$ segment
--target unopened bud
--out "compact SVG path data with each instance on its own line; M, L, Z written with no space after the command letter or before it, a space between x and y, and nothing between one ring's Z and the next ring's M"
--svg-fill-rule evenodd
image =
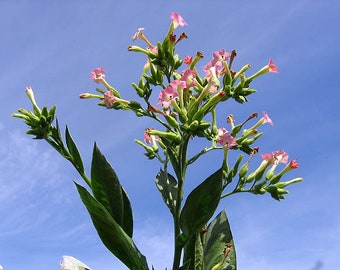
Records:
M304 179L300 178L295 178L289 181L281 182L275 184L275 186L279 188L283 188L294 183L297 183L302 181Z
M247 161L240 169L239 174L240 178L246 177L245 176L247 173L249 169L249 164Z

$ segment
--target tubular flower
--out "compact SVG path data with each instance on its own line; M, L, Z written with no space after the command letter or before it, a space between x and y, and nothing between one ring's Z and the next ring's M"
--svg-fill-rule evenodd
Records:
M178 89L183 90L183 89L188 88L186 81L182 80L176 80L172 81L169 85L174 89Z
M196 86L197 83L195 78L196 76L196 71L194 70L186 69L181 73L181 77L180 80L185 82L186 84L185 90L186 89Z
M131 39L134 41L142 35L142 30L143 32L144 28L138 28L136 32L132 37Z
M271 118L270 119L267 113L268 112L263 111L263 123L268 123L273 126L274 124Z
M279 73L277 67L274 63L272 59L270 59L268 65L269 72L275 73Z
M188 65L190 65L192 63L193 59L193 57L191 56L186 56L188 57L184 58L183 62Z
M205 71L205 75L207 79L209 79L213 77L219 78L221 76L225 73L225 71L222 67L222 66L217 65L213 65L213 63L211 60L207 65L203 66L203 70Z
M179 98L177 91L176 93L174 87L170 84L167 88L161 91L158 99L158 103L156 104L162 104L162 105L164 109L168 109L170 106L172 102L172 100L177 99Z
M171 12L171 16L170 16L172 20L174 27L175 30L178 26L186 26L188 25L184 20L179 14L175 12Z
M35 114L36 113L37 113L41 111L38 105L37 104L35 99L33 90L31 86L27 86L25 89L26 94L30 100L33 106Z
M253 126L248 130L250 131L255 130L260 126L266 123L268 123L273 126L274 124L272 120L268 115L266 111L263 111L263 117ZM256 112L256 116L257 118L257 114Z
M152 44L146 37L143 33L142 30L143 32L144 28L138 28L136 32L132 37L133 42L134 41L139 38L140 39L144 41L149 47L149 48L153 46Z
M150 144L153 142L155 142L156 136L154 135L149 135L148 132L150 130L156 130L153 128L146 128L145 131L144 135L144 139L145 143Z
M94 80L94 82L98 83L103 79L105 79L105 72L102 67L97 67L99 68L95 68L91 73L90 78Z
M221 51L217 51L213 53L213 57L212 64L214 66L223 66L223 62L225 62L231 55L228 53L223 49L219 50Z
M289 164L289 166L291 169L295 169L299 167L301 165L298 164L296 159L292 160L291 160Z
M116 98L112 92L113 91L107 91L104 93L104 97L103 101L107 108L112 108L112 107L116 100Z
M227 130L223 127L218 129L218 143L220 143L225 149L229 149L237 145L237 143L231 135L229 135Z
M284 152L281 148L280 150L276 151L271 154L270 153L262 154L261 155L262 159L267 161L272 164L276 166L280 163L282 163L287 164L289 156L288 153Z
M276 165L279 165L277 164L282 163L287 164L289 156L288 153L285 152L281 149L277 151L272 153L275 166Z
M245 81L245 85L249 85L249 83L257 77L270 72L273 73L279 73L277 67L274 63L272 59L270 59L268 64L261 69L257 72L246 79L248 80Z

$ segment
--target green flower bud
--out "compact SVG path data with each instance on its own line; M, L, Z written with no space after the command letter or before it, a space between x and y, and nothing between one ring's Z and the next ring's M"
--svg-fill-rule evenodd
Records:
M175 118L170 115L164 114L164 116L166 119L169 125L175 128L178 128L179 126L179 124Z
M280 189L292 184L295 183L301 182L304 179L300 178L295 178L289 181L281 182L275 184L276 187L280 188Z
M254 186L253 191L254 194L258 194L262 195L266 193L266 189L263 187L265 183L263 182Z
M252 66L249 64L248 64L244 66L234 75L233 79L233 83L242 75Z
M146 150L148 154L154 154L154 152L155 152L153 148L147 145L141 141L137 139L135 139L135 142L140 145Z
M243 96L247 96L256 92L258 91L254 89L244 88L238 93Z
M233 98L236 100L234 101L238 101L237 102L242 104L243 103L249 101L243 96L237 96Z
M198 128L200 130L205 130L211 126L211 123L206 121L200 121Z
M247 173L249 169L249 164L247 161L240 169L239 173L239 177L241 178L245 177L245 176Z
M181 136L179 134L172 132L165 132L157 130L151 129L146 132L150 135L156 135L162 138L179 143L181 140Z
M137 93L140 97L144 97L144 89L143 89L139 87L134 83L132 83L133 88L135 89Z
M190 124L190 126L189 127L191 131L196 131L199 125L199 121L195 120Z
M205 104L194 114L193 119L196 120L201 121L205 115L207 113L219 103L225 95L225 92L221 91L220 91L216 94Z

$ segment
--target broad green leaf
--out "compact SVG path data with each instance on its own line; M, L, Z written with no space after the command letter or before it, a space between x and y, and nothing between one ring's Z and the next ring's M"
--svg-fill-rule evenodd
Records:
M173 215L175 213L176 203L178 188L178 184L175 178L170 174L162 170L159 170L161 171L157 174L155 182L157 187L161 194L164 201L170 210L170 211Z
M127 194L123 187L121 187L123 198L123 208L124 206L123 213L124 213L123 218L123 225L122 227L127 234L131 237L132 237L133 233L133 218L131 205Z
M235 247L233 241L232 235L226 213L223 209L209 225L207 229L205 242L204 247L204 262L206 269L212 269L216 265L224 261L222 269L232 270L236 270L236 256ZM224 254L227 242L228 244L229 242L232 246L228 255L224 260Z
M73 140L70 134L67 126L66 125L65 136L67 147L74 161L81 171L84 171L84 168L81 156L76 145Z
M91 187L94 197L106 208L113 218L125 231L132 238L132 229L133 225L131 208L129 200L126 194L124 195L125 191L123 191L117 176L110 164L106 159L104 155L101 153L96 144L94 144L92 159L91 170Z
M222 190L222 169L219 169L205 180L190 193L187 198L184 206L181 213L180 220L181 229L186 236L189 237L197 232L207 223L215 211L219 203Z
M201 270L205 269L204 266L203 252L203 248L201 236L202 236L200 232L198 232L190 237L185 245L184 250L184 262L190 262L190 264L187 269L190 270Z
M121 261L130 269L143 270L148 270L147 262L145 257L140 253L132 239L128 236L117 222L113 218L106 208L97 200L83 187L75 182L79 194L89 213L93 223L104 245Z

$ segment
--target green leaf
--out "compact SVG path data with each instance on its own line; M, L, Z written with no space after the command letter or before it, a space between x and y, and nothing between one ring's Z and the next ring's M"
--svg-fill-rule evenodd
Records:
M180 218L180 222L181 228L183 232L188 238L194 234L206 224L209 220L215 211L219 203L222 190L222 169L220 169L211 175L191 192L188 196L186 200L185 204L182 210Z
M73 160L82 172L84 171L84 168L81 156L76 145L73 140L70 134L67 125L66 127L65 134L65 138L67 146L67 147L73 159Z
M95 142L93 151L91 169L91 186L94 197L106 208L113 218L124 230L132 238L132 230L133 224L132 213L130 203L128 198L125 192L122 188L119 181L117 176L113 169L105 157L100 151Z
M232 235L226 213L223 209L209 225L207 229L206 235L206 240L204 246L204 264L207 269L212 269L216 265L224 260L224 261L222 269L232 270L236 270L236 255L235 248ZM224 258L224 254L227 242L228 244L229 242L232 246L230 251L225 259Z
M175 178L170 174L166 172L161 169L159 173L157 175L155 181L157 187L160 192L165 203L168 207L169 208L171 213L173 214L175 213L177 193L178 193L178 184Z
M83 187L79 184L75 183L79 194L89 213L93 223L104 245L122 262L128 267L128 269L148 270L147 262L145 256L142 255L131 238L126 234L122 228L113 218L106 208L97 200Z
M202 236L200 232L198 232L190 237L185 245L184 250L184 257L183 261L186 262L190 263L189 267L188 265L188 270L203 270L204 268L203 249L201 236Z
M131 204L127 194L123 187L121 187L121 189L123 197L123 222L123 226L122 226L125 232L131 237L132 237L133 233L133 218Z

